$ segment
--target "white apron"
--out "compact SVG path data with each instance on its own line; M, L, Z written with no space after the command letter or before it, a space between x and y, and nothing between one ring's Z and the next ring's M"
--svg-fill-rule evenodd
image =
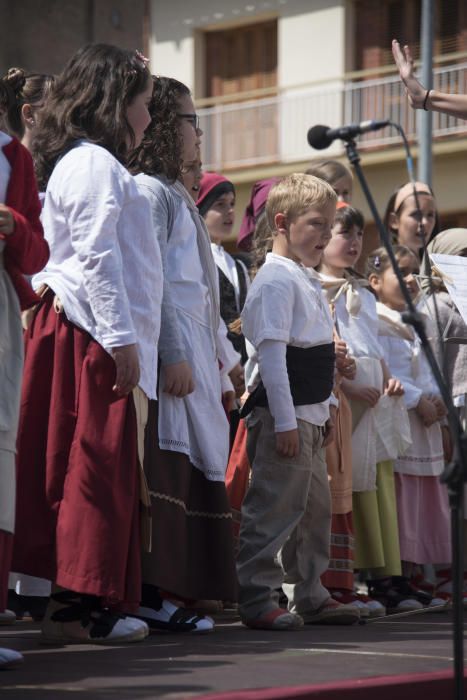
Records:
M168 240L166 269L165 273L171 284L172 300L177 310L179 327L183 338L188 362L192 368L195 391L181 399L168 395L159 390L159 445L161 449L185 453L193 465L202 471L206 479L223 482L228 459L229 439L229 425L222 403L222 391L216 345L216 330L212 329L213 305L199 251L196 228L186 204L182 202L176 213L173 228Z
M20 307L18 298L10 278L4 267L3 257L4 241L0 241L0 529L10 533L14 533L16 490L15 461L23 362L23 342Z

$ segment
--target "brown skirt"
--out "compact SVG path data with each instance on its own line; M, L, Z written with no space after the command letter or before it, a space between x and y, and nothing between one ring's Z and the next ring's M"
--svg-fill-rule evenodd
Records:
M139 606L141 588L141 570L139 524L139 491L135 410L132 396L118 398L112 390L115 379L114 361L91 336L68 321L63 313L57 314L53 307L53 293L49 292L43 298L25 337L25 362L18 436L16 526L12 570L53 580L60 586L77 592L101 596L113 603L123 602L127 611Z
M145 470L152 501L152 553L143 553L143 582L154 585L182 599L236 600L236 575L233 551L232 520L224 483L207 480L201 471L192 465L186 455L178 452L160 449L157 432L158 408L156 401L150 401L145 444Z

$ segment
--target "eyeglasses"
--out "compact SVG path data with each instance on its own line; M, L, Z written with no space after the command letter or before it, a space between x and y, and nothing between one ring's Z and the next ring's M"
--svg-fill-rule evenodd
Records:
M199 130L199 116L195 113L179 113L176 115L180 118L185 118L191 123L195 130Z

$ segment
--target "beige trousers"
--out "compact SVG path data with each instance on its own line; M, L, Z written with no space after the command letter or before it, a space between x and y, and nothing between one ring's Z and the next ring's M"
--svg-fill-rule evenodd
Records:
M144 463L144 447L145 431L148 419L148 399L146 395L140 387L136 386L133 390L133 399L135 407L137 430L137 441L139 468L140 496L140 506L141 516L140 520L141 536L141 543L144 551L150 552L152 547L151 501L146 478L143 467Z
M278 604L278 590L281 586L288 599L288 610L299 613L318 609L329 597L329 592L321 585L320 576L328 569L330 540L331 504L326 464L322 445L323 429L299 419L300 455L295 458L280 458L275 449L274 419L266 408L256 408L247 419L247 449L252 468L251 483L242 506L239 552L237 562L237 572L239 583L239 610L243 619L253 618L276 608Z

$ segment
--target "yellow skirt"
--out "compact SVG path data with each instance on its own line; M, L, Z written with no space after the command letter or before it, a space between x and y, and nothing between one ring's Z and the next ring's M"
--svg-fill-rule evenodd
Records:
M370 569L373 576L379 577L396 576L401 575L401 564L394 474L392 461L385 461L377 464L376 490L367 492L353 492L353 518L355 542L355 568L360 569Z

